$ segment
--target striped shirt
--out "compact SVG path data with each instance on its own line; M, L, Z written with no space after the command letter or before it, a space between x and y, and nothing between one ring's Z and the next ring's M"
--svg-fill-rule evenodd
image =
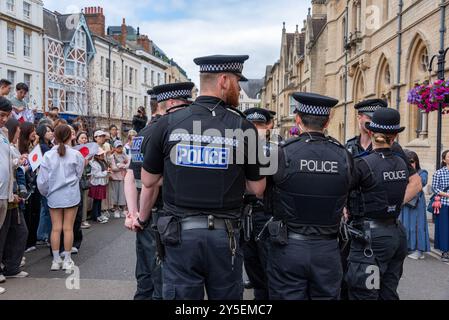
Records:
M445 192L448 193L449 185L449 169L448 167L444 167L434 173L433 178L432 187L435 193ZM443 197L441 198L442 205L449 206L449 198Z

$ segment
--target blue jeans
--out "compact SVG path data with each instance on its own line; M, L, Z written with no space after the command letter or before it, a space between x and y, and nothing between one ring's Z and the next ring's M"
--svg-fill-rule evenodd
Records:
M46 198L42 196L41 199L40 217L39 224L37 232L37 239L42 241L49 240L51 230L52 226L50 213L48 205L47 198Z

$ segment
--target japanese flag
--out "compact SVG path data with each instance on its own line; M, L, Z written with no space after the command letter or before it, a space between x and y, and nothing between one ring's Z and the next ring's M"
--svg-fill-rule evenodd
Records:
M75 146L74 149L78 151L82 154L84 158L90 158L97 154L99 150L99 147L97 143L93 142L94 143L90 143L82 145Z
M30 153L28 156L28 161L33 171L37 171L35 170L40 166L43 159L43 155L39 143Z

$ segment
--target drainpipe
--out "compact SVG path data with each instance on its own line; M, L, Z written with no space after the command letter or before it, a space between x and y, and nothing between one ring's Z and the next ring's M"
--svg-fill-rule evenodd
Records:
M401 85L400 87L401 79L401 71L402 49L402 30L403 8L403 0L399 0L398 11L398 40L397 61L397 90L396 105L396 109L399 111L401 100Z
M347 141L347 116L348 94L348 49L347 47L349 35L348 33L349 25L349 0L347 0L345 18L345 31L344 29L345 35L344 37L345 41L345 72L344 93L344 100L345 98L344 107L344 134L343 141Z

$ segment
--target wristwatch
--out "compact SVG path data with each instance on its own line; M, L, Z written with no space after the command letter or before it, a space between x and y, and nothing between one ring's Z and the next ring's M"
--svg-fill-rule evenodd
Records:
M144 228L146 228L149 224L149 220L148 220L144 222L140 220L140 216L139 218L138 216L137 221L141 227L142 226Z

